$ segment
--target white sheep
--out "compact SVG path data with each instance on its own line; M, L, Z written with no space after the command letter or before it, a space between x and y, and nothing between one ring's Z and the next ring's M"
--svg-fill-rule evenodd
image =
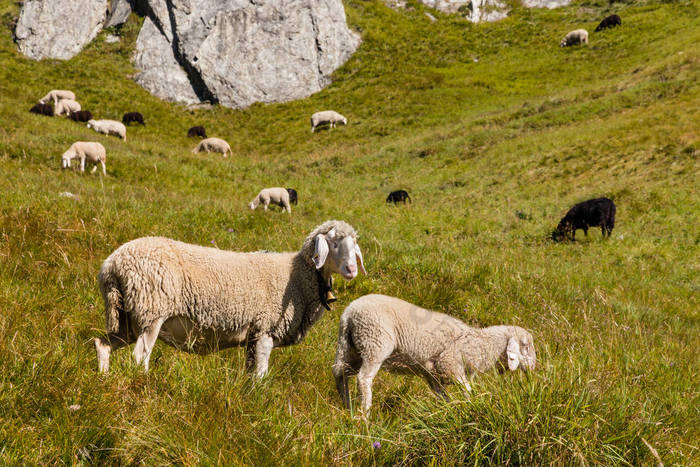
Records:
M66 169L71 167L71 160L76 159L80 159L80 171L85 172L85 165L86 161L93 163L94 165L92 172L93 174L96 170L98 164L101 164L103 173L106 177L106 151L103 145L97 142L75 142L70 147L62 156L62 168Z
M578 29L570 32L563 38L560 44L560 47L564 47L583 43L588 44L588 32L584 29Z
M81 110L81 105L77 101L70 99L60 99L54 108L54 116L58 116L63 115L69 116L73 113Z
M98 279L105 306L107 337L94 339L100 372L108 372L111 351L135 342L133 354L137 364L142 364L147 372L150 354L157 338L181 350L203 354L234 346L246 346L246 366L260 378L267 373L269 356L274 347L292 345L301 341L312 325L320 319L332 299L332 273L340 274L346 281L355 278L359 270L366 274L355 231L349 224L341 221L328 221L315 228L305 240L299 252L282 253L234 252L188 244L161 237L145 237L123 244L104 261Z
M325 124L330 124L330 128L334 128L338 124L340 123L347 126L347 118L337 112L331 110L314 113L311 117L311 132L314 133L315 129L319 126Z
M451 316L424 309L400 299L383 295L365 295L350 303L341 316L335 362L332 368L337 388L345 407L349 407L348 377L357 374L361 408L367 413L371 405L373 380L381 366L393 372L419 375L425 378L433 391L447 399L443 385L454 382L462 384L467 391L471 390L469 379L473 373L486 371L501 361L511 372L518 368L533 369L536 363L536 355L532 337L526 330L515 326L494 326L481 329L476 329Z
M266 212L270 203L278 205L282 207L283 211L286 211L291 214L290 197L287 188L276 187L272 188L268 188L262 189L254 199L248 205L251 210L255 210L262 203Z
M192 151L192 153L196 153L204 151L208 152L217 152L223 154L224 157L227 157L230 152L232 154L230 146L225 140L218 138L212 137L202 140Z
M76 98L75 94L71 91L67 90L52 90L39 100L39 103L44 104L48 102L52 100L55 106L59 100L64 99L75 100Z
M87 123L87 128L90 128L98 132L106 135L110 135L117 136L126 141L126 128L124 124L118 121L112 120L89 120Z

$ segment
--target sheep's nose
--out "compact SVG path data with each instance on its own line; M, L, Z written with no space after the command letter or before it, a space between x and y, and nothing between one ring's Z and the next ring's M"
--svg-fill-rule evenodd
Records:
M351 274L355 274L357 271L357 266L352 264L350 264L346 266L347 271Z

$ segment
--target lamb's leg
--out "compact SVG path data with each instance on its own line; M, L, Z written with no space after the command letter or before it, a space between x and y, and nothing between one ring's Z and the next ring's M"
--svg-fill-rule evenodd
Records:
M149 367L149 362L150 356L164 320L162 317L152 324L149 328L142 330L141 334L137 338L133 353L134 358L137 364L143 364L145 373L147 372Z
M112 350L116 350L129 344L130 343L123 334L111 333L106 338L98 337L94 339L94 343L98 362L98 368L101 373L106 374L109 370L109 361Z
M348 376L346 370L346 363L342 361L338 362L338 360L334 365L332 370L334 375L337 390L340 397L345 408L349 409L350 406L349 401L349 397Z
M97 169L97 164L95 163L91 171L91 174L94 174Z
M84 156L81 156L80 159L80 169L81 173L84 173L85 169L85 165L86 159Z
M273 339L268 335L263 335L258 338L255 345L255 363L256 367L255 376L259 379L265 376L268 372L268 364L270 355L273 348Z
M469 377L465 374L467 373L463 373L463 374L457 377L457 379L458 383L462 385L467 392L468 394L472 390L471 386L469 382Z
M364 360L357 376L358 382L358 390L361 402L361 407L365 415L368 416L372 401L372 386L373 380L381 366L381 362L372 362Z
M100 163L102 167L102 171L104 176L106 176L106 165L104 161L100 161Z

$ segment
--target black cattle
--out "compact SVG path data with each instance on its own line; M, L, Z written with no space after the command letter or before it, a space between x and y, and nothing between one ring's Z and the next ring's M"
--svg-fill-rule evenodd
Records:
M606 234L609 238L615 222L616 207L612 200L605 198L596 198L579 203L573 206L561 220L552 235L552 240L559 241L566 238L570 235L572 240L575 240L575 231L578 229L583 229L586 236L589 227L596 226L600 226L604 238Z
M129 125L132 121L133 122L139 123L145 126L144 118L142 114L138 112L128 112L123 115L122 121L125 125Z
M412 203L411 198L405 190L398 190L390 193L386 200L387 203L392 202L395 204L402 201L405 205L407 200Z
M87 110L82 110L80 111L72 112L69 117L73 120L77 122L88 122L88 121L93 119L93 116L91 112Z
M290 204L294 204L297 205L298 203L298 195L296 190L292 188L286 188L289 194L289 200Z
M621 26L621 18L617 14L613 14L603 19L600 23L595 30L596 33L604 29L619 26Z
M189 137L194 137L198 136L203 138L207 138L206 132L204 127L202 126L194 126L189 129L187 135Z
M36 103L30 110L30 112L35 113L42 115L49 116L53 116L53 108L51 104Z

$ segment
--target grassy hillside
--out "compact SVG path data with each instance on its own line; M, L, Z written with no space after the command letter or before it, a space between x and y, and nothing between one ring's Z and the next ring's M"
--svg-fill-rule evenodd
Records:
M0 463L5 464L307 464L654 464L653 447L667 466L700 464L700 361L697 350L700 334L700 11L697 1L641 2L580 1L560 10L515 10L511 17L498 23L474 25L456 17L436 14L438 22L429 22L421 5L397 13L376 0L345 2L349 23L363 35L363 45L325 90L305 100L238 111L221 108L194 111L153 98L128 78L135 71L129 61L141 20L133 16L121 31L121 43L105 44L103 33L74 60L32 62L16 52L11 31L19 6L4 0L0 2ZM121 243L144 235L163 235L189 242L237 250L297 250L312 227L329 218L345 219L358 230L369 274L349 283L336 282L339 300L298 346L272 351L270 376L254 386L244 370L242 348L199 357L156 343L148 375L134 367L129 350L116 351L108 377L97 375L92 338L102 333L104 318L96 278L101 261ZM375 382L375 403L368 421L342 409L330 373L340 312L352 299L373 292L393 295L461 318L472 325L517 324L533 331L541 365L534 374L479 375L470 398L453 387L449 404L437 399L421 380L380 373ZM127 142L99 135L74 122L29 114L28 109L51 88L74 89L84 107L100 118L120 118L125 111L141 111L148 126L130 128ZM574 243L554 244L546 237L572 203L604 195L617 203L617 222L611 239L603 241L597 228ZM108 148L107 178L60 170L60 155L75 140L98 140ZM301 199L291 214L251 211L245 206L263 186L296 187ZM231 143L234 157L190 153L195 143L184 134L195 123ZM349 117L349 126L311 135L308 115L330 107ZM583 26L592 33L589 47L558 48L564 33ZM389 190L408 189L415 203L396 207L383 203ZM622 15L623 27L593 34L599 19L612 12ZM64 190L81 195L81 201L58 197Z

